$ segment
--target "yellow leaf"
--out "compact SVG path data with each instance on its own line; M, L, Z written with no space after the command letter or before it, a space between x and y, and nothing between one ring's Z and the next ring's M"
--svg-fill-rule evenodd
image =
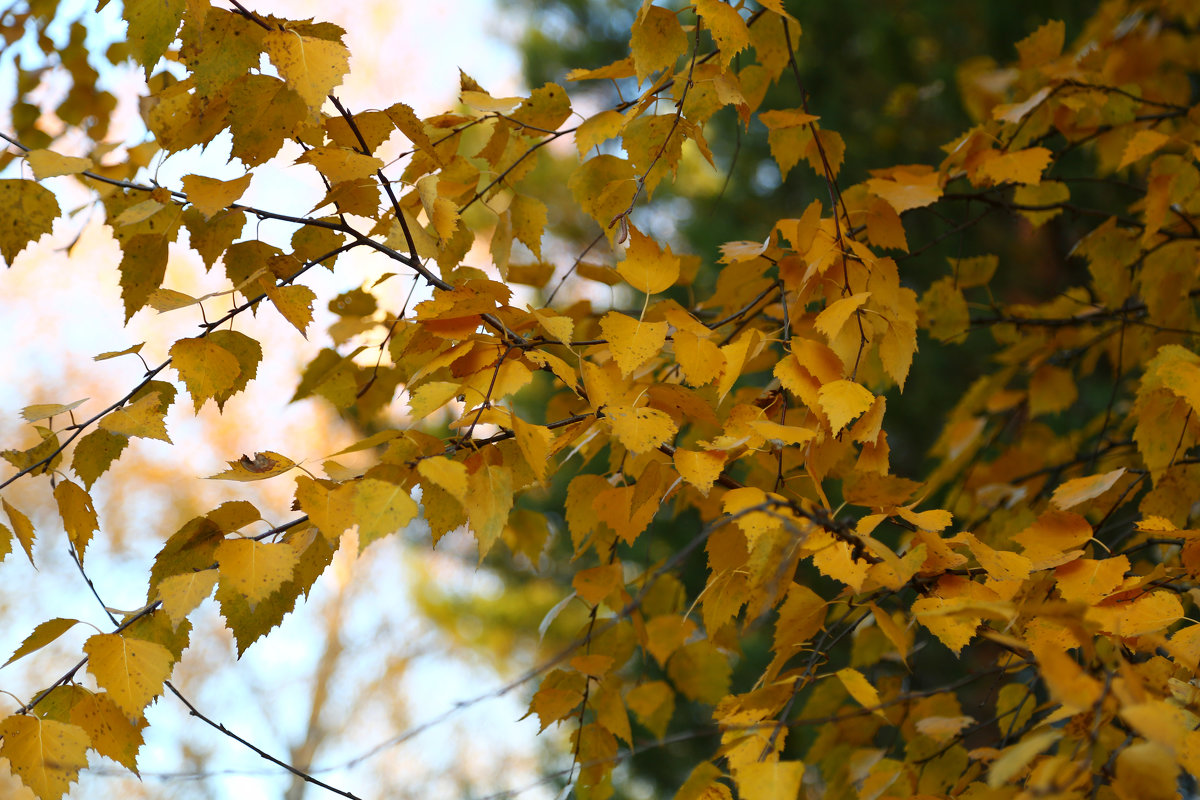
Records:
M675 693L665 681L649 681L632 688L626 697L626 702L629 710L633 711L639 722L658 738L663 737L673 714L675 703Z
M802 444L812 440L816 435L815 431L800 426L784 425L768 420L753 420L748 424L756 433L771 441L784 445Z
M146 343L142 342L120 351L113 351L105 352L93 357L93 361L101 361L125 355L139 353Z
M633 24L630 41L630 49L639 85L650 75L662 69L672 69L680 56L687 50L688 41L675 13L664 7L652 5L644 8Z
M929 716L916 721L915 726L919 732L940 742L946 742L957 736L976 720L969 716L957 716L953 717L937 716Z
M173 625L178 627L191 612L212 593L219 576L219 569L207 569L194 572L170 576L162 580L157 587L158 598L162 603L163 609L170 618Z
M948 258L947 260L952 268L955 284L960 290L989 284L999 264L999 258L993 254L967 258Z
M268 279L265 283L265 293L275 307L285 319L293 325L300 333L306 337L306 327L313 319L312 303L316 299L316 295L309 287L301 285L279 285Z
M340 84L349 67L349 54L345 46L340 43L303 35L293 30L272 31L264 35L265 49L275 67L288 86L299 94L308 107L310 120L316 120L318 111L333 88Z
M735 382L741 375L747 361L755 357L761 349L763 344L763 338L761 333L753 328L737 337L733 342L720 348L724 363L723 370L718 382L717 393L719 398L723 398L732 388Z
M768 674L777 674L790 658L802 651L823 626L826 618L826 602L810 588L793 582L788 588L786 599L780 607L773 638L774 659L768 669Z
M1026 529L1012 536L1012 539L1024 548L1024 554L1036 564L1054 561L1063 557L1066 552L1074 551L1076 557L1082 554L1078 549L1092 538L1092 528L1085 518L1077 514L1061 511L1051 510L1044 513Z
M207 219L236 202L244 193L250 184L252 175L248 173L237 179L226 181L195 175L187 175L182 178L183 187L190 203Z
M427 218L433 225L435 234L440 242L449 241L459 223L459 218L457 206L447 198L440 195L439 188L440 179L435 175L427 175L417 181L418 196L421 201Z
M921 597L914 602L911 608L912 615L954 653L958 654L973 638L980 622L980 618L966 613L954 613L957 605L939 597Z
M694 451L678 447L674 452L673 459L676 469L684 480L696 487L706 496L720 474L724 466L726 454L721 451L712 451L708 450Z
M49 177L81 173L93 168L94 164L90 158L66 156L46 149L35 149L28 152L25 156L37 180L43 180Z
M448 402L463 392L462 387L460 383L441 381L432 381L421 385L415 392L410 391L408 401L411 416L414 421L422 419L435 411L443 409Z
M122 15L129 24L126 36L132 55L144 67L147 77L175 37L186 8L186 0L130 0L122 4Z
M88 670L130 721L135 721L142 716L144 708L163 691L163 685L170 674L174 659L171 653L161 644L114 634L97 634L87 639L83 648L89 659Z
M32 551L36 535L32 524L28 517L12 505L5 499L0 499L0 503L7 515L13 531L26 553L32 566L34 563Z
M331 147L327 146L308 149L295 162L311 164L332 184L371 178L376 172L384 167L384 163L381 159L361 153L347 147Z
M1009 783L1028 766L1030 762L1044 750L1062 737L1062 732L1058 730L1047 730L1040 733L1029 735L1016 744L1006 748L1002 755L991 764L987 781L989 788L996 789Z
M1017 211L1036 228L1044 224L1059 215L1063 210L1062 206L1070 199L1070 190L1067 184L1057 181L1044 181L1034 185L1021 185L1014 190L1013 199ZM960 282L960 287L967 288Z
M163 402L159 392L151 392L138 400L108 414L100 420L98 427L104 430L125 435L155 439L171 443L165 424L165 416L168 404Z
M666 341L669 325L665 322L647 322L633 318L615 311L609 311L600 319L600 326L623 376L627 377L649 360L661 352Z
M418 461L417 468L420 475L436 484L447 491L459 502L465 502L467 498L468 484L467 468L463 464L443 456L435 456Z
M655 449L661 445L672 441L678 429L669 415L660 410L644 407L635 408L624 405L610 405L605 407L605 416L609 421L615 434L622 444L634 453L644 453Z
M538 321L542 328L558 341L565 345L569 345L574 335L574 320L568 316L555 314L543 309L529 308ZM549 354L543 354L548 356L561 362L557 357ZM573 385L573 380L565 382L569 385ZM553 370L557 375L559 370ZM551 363L548 358L547 363Z
M101 692L87 695L76 702L70 709L70 722L82 728L91 741L91 748L121 764L136 774L138 770L136 760L138 751L143 743L142 729L146 726L145 720L140 720L135 724L131 723L115 704L107 693Z
M800 109L790 109L786 110L772 110L761 112L758 116L759 120L769 129L775 129L805 126L820 119L820 117L810 114Z
M1158 150L1170 140L1170 136L1151 129L1144 129L1136 132L1126 144L1118 169L1123 168Z
M832 343L836 338L850 317L870 296L871 292L862 292L850 296L841 298L830 304L819 314L814 322L816 329L826 336L827 340Z
M596 654L574 656L569 662L571 667L590 677L601 678L611 670L614 664L614 660L611 656Z
M1089 609L1087 616L1090 621L1098 622L1101 630L1123 637L1133 637L1158 632L1170 626L1183 617L1184 611L1181 603L1175 595L1166 591L1146 592L1130 601L1120 603L1099 605Z
M534 713L538 716L541 730L545 730L550 724L564 719L583 699L582 692L574 689L553 685L548 685L550 675L530 700L529 713Z
M513 504L512 468L502 465L485 464L480 459L475 469L468 474L468 482L470 502L465 504L471 528L475 535L479 546L480 560L486 555L497 538L502 532Z
M596 721L615 736L620 738L628 744L632 744L632 733L628 712L619 692L614 688L606 686L599 689L593 696L593 706L596 716ZM583 659L602 659L611 663L611 657L603 656L583 656L572 660L572 665ZM602 677L607 668L596 674L594 667L591 673L581 669L586 674L595 674L595 677Z
M54 497L68 537L82 563L88 543L93 534L99 530L99 522L90 495L81 487L67 479L62 479L54 489Z
M1051 698L1073 712L1078 713L1091 708L1101 697L1104 690L1100 681L1083 670L1058 642L1036 642L1030 642L1030 648L1033 652L1041 668L1042 676Z
M619 562L582 570L576 574L572 580L572 585L579 597L590 606L596 606L603 602L610 594L624 587L622 568Z
M419 510L408 489L397 484L373 478L367 478L340 486L337 492L350 497L353 520L358 524L359 552L375 540L399 531L409 524L417 515Z
M252 609L292 578L298 561L298 556L294 549L285 543L267 543L246 539L223 539L216 549L216 557L222 585L244 596Z
M1159 743L1138 740L1117 754L1115 779L1113 785L1118 797L1145 800L1174 800L1179 796L1177 785L1180 768L1171 750Z
M818 395L820 407L829 419L832 433L837 434L852 420L871 408L875 399L874 395L860 384L848 380L840 379L821 386Z
M872 198L867 210L866 221L866 232L871 244L879 248L899 249L905 252L909 251L905 230L899 215L890 203L880 197Z
M750 42L749 30L744 20L733 7L719 0L698 0L695 4L696 10L702 19L704 27L711 33L719 49L719 63L723 66L728 65L737 53L749 46Z
M5 666L51 643L79 622L78 620L67 618L56 618L38 624L27 638L21 644L5 663L1 666Z
M1107 473L1069 480L1061 484L1054 492L1050 501L1052 505L1060 509L1068 509L1098 497L1113 487L1126 470L1122 467Z
M169 350L173 365L191 394L197 413L207 400L231 389L235 386L242 369L236 356L207 338L192 338L178 340Z
M870 602L869 606L873 614L874 619L879 628L893 645L902 659L906 659L913 645L913 635L911 629L899 625L892 616L874 604Z
M31 180L11 179L0 181L0 217L6 221L0 228L0 256L10 267L17 255L28 245L36 241L43 235L51 232L54 221L61 213L55 195L44 187Z
M968 307L960 286L956 285L952 276L946 276L933 282L922 296L920 306L923 325L928 328L931 336L940 341L949 341L959 338L967 331L970 322Z
M512 428L520 451L526 462L539 482L544 482L547 476L547 472L551 465L550 460L550 450L554 438L553 431L543 426L528 423L514 415L512 419Z
M570 101L566 92L560 85L550 82L533 91L528 99L510 115L509 119L520 125L527 126L526 131L534 136L556 130L571 114Z
M528 195L520 194L514 197L509 209L511 215L513 235L530 249L536 258L541 259L541 240L548 218L548 209L542 201ZM457 210L454 215L457 219Z
M349 493L339 491L341 487L330 488L325 482L320 482L305 476L301 476L296 479L296 500L301 510L309 516L310 520L329 541L336 542L344 532L354 525L353 514L353 498Z
M1020 64L1023 69L1027 69L1041 66L1059 56L1062 50L1065 39L1065 26L1062 20L1052 20L1045 23L1027 37L1016 44L1020 59Z
M638 290L647 294L655 294L664 291L674 284L679 276L680 264L679 258L673 255L669 246L663 252L652 238L645 236L635 227L630 226L629 233L630 237L626 257L618 264L617 269L626 282Z
M763 761L744 764L737 769L735 776L739 796L745 800L795 800L800 794L801 783L805 770L805 763L797 761Z
M1009 153L998 154L987 160L979 167L978 173L998 184L1005 183L1034 184L1040 183L1042 174L1051 161L1053 155L1049 149L1042 147L1036 147Z
M586 155L588 151L602 143L617 136L625 125L626 119L621 113L610 109L590 117L575 130L575 140L580 157Z
M700 640L683 646L673 654L667 666L668 676L682 694L701 703L716 704L728 693L732 671L729 659L709 640Z
M90 744L89 738L83 729L76 725L36 717L32 715L13 715L0 722L0 735L3 739L0 749L0 756L9 759L12 770L40 800L57 800L63 796L76 778L80 769L87 766L86 751Z
M89 397L67 404L33 404L22 409L21 417L28 422L37 422L70 411L84 403Z
M993 578L1000 581L1025 581L1031 573L1034 564L1030 559L1017 553L993 549L970 534L961 534L966 537L972 553L983 569Z
M724 358L718 345L710 340L689 331L677 330L673 337L673 341L676 360L683 372L684 378L691 386L700 387L718 378L724 367Z
M263 480L283 474L295 467L296 463L277 453L271 451L255 452L253 459L244 454L239 460L226 462L230 468L208 478L244 482Z
M922 165L905 167L897 167L885 174L868 180L866 184L869 191L888 202L899 215L910 209L929 205L937 201L942 194L938 173Z

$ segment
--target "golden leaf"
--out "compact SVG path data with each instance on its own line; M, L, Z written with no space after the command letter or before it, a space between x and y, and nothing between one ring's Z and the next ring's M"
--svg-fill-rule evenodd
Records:
M175 659L167 648L158 643L126 637L119 634L97 634L87 639L83 648L89 659L88 670L130 721L134 722L143 716L143 710L152 700L163 692L163 685L169 676Z
M1051 504L1060 509L1068 509L1098 497L1113 487L1125 472L1126 468L1122 467L1106 473L1066 481L1056 488L1050 500Z
M264 34L264 42L266 52L288 86L298 93L308 107L310 120L315 120L321 106L332 89L341 83L349 67L349 54L345 46L340 43L303 35L293 30L273 31Z
M219 569L207 569L167 577L160 582L157 588L158 598L162 603L163 609L170 618L174 626L178 627L195 608L211 595L220 574Z
M190 203L207 219L234 203L242 196L249 186L252 175L248 173L239 178L227 181L195 175L187 175L182 178L183 187Z
M610 422L613 432L624 446L635 453L645 453L671 441L678 429L668 414L657 409L642 407L636 408L624 405L610 405L605 407L605 416Z
M0 735L3 739L0 749L0 756L8 759L13 771L40 800L59 800L75 781L80 769L87 766L86 750L90 745L89 737L79 726L29 715L13 715L0 722Z
M646 322L615 311L609 311L601 318L600 325L623 376L627 377L652 358L661 352L665 344L669 326L667 322Z
M73 174L77 174L93 169L94 163L90 158L66 156L46 149L37 149L28 151L25 156L36 179L40 181L50 177Z
M871 408L876 397L860 384L847 380L837 380L822 385L818 393L820 406L829 419L831 431L836 435L851 421Z
M680 265L679 258L673 255L668 245L665 250L661 250L655 241L641 233L636 227L630 226L630 237L626 257L618 264L617 269L626 282L638 290L647 294L655 294L664 291L674 284L679 277Z
M207 400L234 388L242 369L236 356L206 337L177 340L170 350L173 365L191 394L197 413Z
M800 795L801 784L805 770L805 763L797 761L761 761L742 765L737 770L735 776L739 797L749 800L792 800Z
M222 586L245 597L251 609L292 578L299 557L293 548L284 543L268 543L245 539L223 539L215 550ZM196 586L197 592L202 587Z
M633 24L630 41L630 47L634 67L639 85L651 74L660 70L673 68L679 57L687 50L688 41L675 13L664 7L651 5L643 8Z

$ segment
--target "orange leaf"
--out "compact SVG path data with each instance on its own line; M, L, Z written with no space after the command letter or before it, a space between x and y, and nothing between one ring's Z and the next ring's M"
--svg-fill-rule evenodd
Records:
M1113 487L1126 470L1122 467L1107 473L1069 480L1060 485L1054 492L1050 501L1052 505L1060 509L1068 509L1085 502L1096 498Z

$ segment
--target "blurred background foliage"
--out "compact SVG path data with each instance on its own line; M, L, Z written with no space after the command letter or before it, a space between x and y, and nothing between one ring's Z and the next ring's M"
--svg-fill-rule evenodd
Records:
M805 99L789 72L769 89L759 110L808 107L825 128L839 132L847 145L838 181L842 189L870 178L870 170L903 164L940 164L944 148L975 123L961 88L1016 59L1015 44L1050 19L1063 20L1070 44L1097 4L1067 0L974 0L958 3L927 0L821 0L784 4L803 26L796 57ZM716 279L720 244L728 241L767 236L776 218L800 215L815 198L829 211L829 194L823 179L802 163L783 180L768 148L765 128L755 117L746 131L730 107L712 117L705 130L718 170L686 154L674 183L665 181L634 217L639 227L669 241L674 251L700 255L696 294L707 297ZM1050 242L1077 241L1089 220L1061 216L1036 229L1018 217L965 200L914 211L905 218L910 253L888 252L899 261L902 281L920 293L948 270L946 259L995 254L1002 265L992 285L998 302L1047 301L1084 271L1082 264L1062 263ZM525 557L488 559L506 588L492 597L461 595L428 582L414 594L426 613L459 635L459 641L503 658L536 643L519 641L570 587L545 569L569 560L571 547L565 521L550 510L563 507L567 484L575 474L603 470L604 452L590 465L571 464L558 471L540 498L527 494L522 502L549 531L551 553L536 574ZM530 20L519 40L525 81L531 89L552 81L570 88L575 110L586 117L637 94L628 86L603 81L567 82L571 69L601 67L627 57L629 29L641 3L636 0L501 0L514 17ZM888 431L894 474L917 477L952 405L984 370L995 344L991 332L983 329L951 343L938 343L921 332L920 351L902 396L894 390L888 396ZM671 796L686 778L679 766L699 763L713 748L707 708L677 707L668 735L679 740L632 759L614 775L616 797ZM700 519L665 513L622 559L654 567L696 536ZM604 262L605 252L587 248L599 232L593 222L580 216L552 219L553 243L543 247L560 267L580 258ZM570 207L567 178L575 153L543 159L521 188L558 210ZM741 665L734 675L735 691L750 689L738 682L738 673L756 674L769 656L769 626L760 626L760 634L743 639ZM539 648L543 656L556 650L555 630L569 635L586 621L577 602L557 622ZM828 664L836 668L866 656L871 636L834 646ZM923 667L938 675L938 664L953 657L942 650L918 655L909 678L918 690ZM523 394L522 417L542 421L549 397L536 389ZM703 558L692 558L679 575L693 597L704 586ZM792 729L788 751L803 752L820 731ZM1109 186L1072 189L1086 207L1102 202ZM819 714L820 697L804 697L798 707ZM645 681L663 678L656 663L643 664ZM814 571L805 577L815 585L826 580ZM987 307L972 307L972 316L987 316Z

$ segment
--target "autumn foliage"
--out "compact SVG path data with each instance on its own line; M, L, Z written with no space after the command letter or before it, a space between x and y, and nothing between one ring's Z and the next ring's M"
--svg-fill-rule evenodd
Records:
M293 401L316 396L359 426L364 467L299 465L299 453L232 453L216 480L289 482L292 508L229 501L192 520L162 520L143 607L86 639L77 664L0 720L0 754L38 798L62 797L95 751L136 771L146 707L168 691L173 667L189 644L189 614L213 597L242 652L294 611L347 540L361 549L422 519L437 539L466 526L484 562L502 550L567 579L561 593L587 613L565 647L545 648L528 684L530 713L563 735L577 797L605 799L623 758L688 738L706 743L705 758L682 766L677 798L1174 798L1200 775L1200 625L1194 623L1200 544L1194 522L1200 439L1200 228L1200 107L1197 102L1200 7L1185 0L1105 3L1073 41L1051 21L1017 44L1014 64L964 66L957 87L975 123L928 164L880 165L854 186L839 177L846 146L820 112L852 98L807 96L796 65L804 17L780 1L643 4L631 29L629 58L566 75L568 82L613 81L624 101L582 117L564 86L547 83L524 97L495 97L465 74L455 109L421 120L406 103L355 111L336 98L350 61L337 25L264 16L238 2L127 0L128 43L107 55L144 67L146 141L108 140L112 97L97 87L80 36L63 53L74 87L55 109L30 101L36 76L21 74L0 184L0 256L9 264L64 216L53 178L83 184L120 247L119 281L126 319L150 311L194 318L198 332L169 344L138 384L82 405L69 397L24 408L29 437L2 453L11 467L0 488L35 483L41 509L3 498L0 552L27 559L65 537L86 578L88 542L107 533L92 500L111 464L141 439L171 441L163 418L172 404L224 407L273 355L256 340L254 314L278 314L310 338L315 302L339 315L325 346L288 387ZM764 135L782 178L809 170L824 190L712 252L688 253L655 229L655 206L679 171L713 163L705 124L729 106L748 137ZM941 375L953 406L944 418L927 418L932 446L919 475L893 472L888 413L913 396L914 360L968 347L974 375ZM273 160L324 184L325 197L313 210L240 204L259 167ZM245 175L232 181L187 174L178 185L157 185L150 163L226 135ZM164 283L169 243L179 241L226 279L226 291L194 298ZM318 297L305 278L352 251L374 251L377 279L336 297ZM972 237L997 219L1059 266L1053 279ZM532 172L545 159L570 159L570 209L540 199ZM77 623L57 617L37 625L11 660L32 658ZM372 290L382 281L408 281L418 290L411 305L383 307ZM39 3L4 30L10 43L55 15ZM257 239L261 223L290 226L290 249ZM649 559L647 539L668 528L678 547ZM563 220L583 217L590 230L581 243L557 232ZM72 136L50 136L43 115L58 115ZM764 108L770 85L793 102ZM141 358L138 345L96 359Z

